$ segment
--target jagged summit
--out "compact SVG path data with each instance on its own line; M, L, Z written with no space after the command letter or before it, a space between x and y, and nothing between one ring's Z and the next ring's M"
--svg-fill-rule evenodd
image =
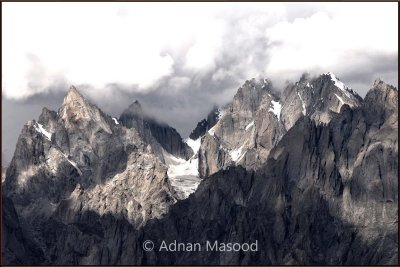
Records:
M97 127L101 129L110 134L112 133L111 126L115 124L112 120L110 116L106 115L100 108L86 100L73 84L69 89L65 97L62 105L58 111L58 116L63 119L65 123L65 127L69 128L71 127L75 129L78 128L86 134L89 135L91 132L96 131Z
M383 84L386 84L379 78L377 78L373 83L371 87L373 87L371 88L377 87Z
M250 80L246 80L244 84L239 88L233 99L232 104L232 111L235 112L243 111L246 112L248 117L251 117L254 112L258 109L261 103L265 96L270 96L270 98L276 99L278 98L272 90L272 83L267 79L256 79L254 78Z
M74 85L71 85L68 90L67 94L66 95L64 98L63 105L68 104L74 102L84 102L85 100L85 99L76 88Z
M341 89L343 90L349 88L342 82L341 82L339 78L334 74L330 72L326 73L324 73L319 76L322 77L320 76L325 77L327 77L325 76L330 77L329 78L335 85L336 86Z
M123 112L123 114L125 114L138 115L142 117L144 116L142 106L138 100L134 100Z
M191 133L189 136L190 139L195 140L196 140L202 136L210 129L214 126L223 115L225 113L225 109L214 106L213 108L208 114L206 118L199 122L197 124L195 128Z
M379 78L377 79L373 82L373 83L371 87L371 89L390 90L398 90L394 86L384 82L384 81Z
M74 85L71 85L68 90L67 95L68 97L68 95L77 96L81 96L82 98L82 96Z
M398 90L393 86L386 83L380 79L376 79L365 97L364 102L367 104L364 106L368 107L365 110L366 114L369 114L367 118L372 122L380 124L388 117L398 110Z
M301 76L299 82L308 81L311 79L310 73L306 72L304 72Z
M141 105L139 101L137 100L133 101L130 105L131 106L140 106L141 108Z
M172 127L160 124L129 111L118 120L112 118L85 99L72 85L58 113L44 109L38 121L31 121L22 131L3 183L3 226L5 264L13 265L66 265L70 264L113 265L213 264L228 265L297 265L319 264L352 265L398 265L398 98L396 89L379 80L375 81L365 99L359 101L335 85L340 80L330 73L312 77L303 76L298 82L288 84L285 93L275 97L268 90L273 88L267 80L249 80L238 91L233 102L224 107L216 108L203 120L186 144ZM173 253L154 253L143 250L143 241L156 239L161 240L193 240L203 244L210 240L229 243L257 241L260 250L252 252L216 250L211 253L204 251L189 255L186 250ZM142 109L138 100L129 105L134 110ZM193 195L182 201L177 201L194 191ZM199 186L197 176L204 177Z
M360 106L362 99L359 95L347 86L334 74L329 72L312 77L306 75L306 74L301 77L299 81L294 84L289 84L282 94L282 105L283 103L282 117L286 130L290 129L301 116L307 116L318 123L328 123L334 115L340 112L342 106L346 104L351 107L356 107Z
M184 143L179 133L173 128L166 123L158 121L147 114L143 109L139 101L135 99L122 113L119 119L122 125L128 128L135 128L143 138L147 142L153 145L153 149L161 151L161 147L171 154L188 160L193 154L193 152L188 145Z
M271 91L272 87L272 82L267 78L251 78L253 79L246 80L240 87L238 91L238 92L242 90L259 90L257 91L264 90Z
M271 81L267 78L253 78L249 80L246 80L245 84L250 84L256 86L261 86L261 88L267 88L265 87L271 83Z
M135 100L124 110L120 116L119 120L122 121L122 124L129 128L136 128L141 132L139 129L144 127L143 123L144 117L142 107L138 100ZM137 126L132 126L132 119L141 125L141 127L135 124Z
M329 77L330 81L333 82L334 85L346 94L346 96L351 97L358 98L356 99L360 100L360 96L352 89L346 85L334 74L330 72L322 74L321 73L320 78L321 76L325 77Z
M159 159L147 142L133 129L127 129L120 126L109 116L96 106L85 100L75 87L71 86L66 95L58 113L44 109L38 121L32 121L23 129L17 144L12 169L6 178L6 185L10 194L16 191L19 199L26 199L25 203L29 203L29 207L20 201L21 208L29 219L46 214L42 219L52 215L56 216L55 209L62 201L68 199L68 205L63 206L60 214L68 214L77 211L99 214L113 214L117 217L123 218L133 225L143 224L148 220L166 212L169 205L175 201L175 194L167 179L166 167ZM67 223L67 217L61 220ZM38 247L42 247L40 242Z
M62 110L69 110L69 113L81 113L88 109L90 105L76 88L75 86L71 85L68 90L67 94L64 98L63 103L60 109L59 114L63 114Z

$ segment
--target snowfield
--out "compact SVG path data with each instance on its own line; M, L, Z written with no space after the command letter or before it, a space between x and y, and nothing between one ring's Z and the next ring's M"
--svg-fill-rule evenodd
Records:
M279 120L280 120L280 116L282 105L280 103L273 100L271 102L273 106L273 107L268 110L270 111L276 115L278 119Z
M184 141L193 149L194 155L188 160L181 158L176 157L167 152L163 150L163 155L168 169L167 173L171 183L178 195L180 199L185 199L196 190L201 181L199 177L198 166L198 153L200 146L201 142L201 138L194 140L189 138Z

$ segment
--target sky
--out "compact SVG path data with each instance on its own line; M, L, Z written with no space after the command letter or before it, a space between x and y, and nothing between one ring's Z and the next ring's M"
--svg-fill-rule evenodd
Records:
M398 87L398 14L397 3L260 3L2 3L2 154L6 162L11 159L19 133L26 122L39 117L43 106L57 111L71 83L75 85L82 94L108 114L118 117L129 104L138 98L147 113L177 129L183 137L187 137L198 121L205 117L214 105L224 105L230 101L239 87L246 79L268 77L279 91L287 81L296 82L304 71L314 75L330 71L363 97L375 79L379 78Z

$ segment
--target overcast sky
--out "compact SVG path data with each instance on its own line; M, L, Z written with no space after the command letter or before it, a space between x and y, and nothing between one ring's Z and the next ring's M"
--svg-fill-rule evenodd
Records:
M173 126L185 137L215 104L222 105L231 100L238 87L247 79L254 77L269 77L279 90L287 80L295 82L304 71L315 75L329 71L334 73L346 84L363 96L377 77L398 87L398 15L397 3L52 3L2 3L2 131L3 151L6 161L10 160L20 131L27 120L37 119L43 106L57 110L70 84L74 84L82 94L112 116L118 116L133 100L138 99L149 113Z

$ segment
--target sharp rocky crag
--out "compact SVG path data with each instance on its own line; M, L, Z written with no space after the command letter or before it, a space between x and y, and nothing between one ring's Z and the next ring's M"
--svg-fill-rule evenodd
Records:
M38 120L29 121L22 130L11 162L2 181L3 264L120 264L237 264L267 265L296 264L366 264L398 264L398 89L377 79L363 99L331 73L326 73L317 77L303 76L295 83L290 83L279 93L268 79L249 79L239 88L232 101L223 107L216 107L195 128L187 139L183 139L175 129L148 116L136 100L117 118L112 118L90 103L72 86L57 113L44 108ZM163 241L198 242L215 241L229 243L257 241L259 249L255 252L187 251L144 251L144 240L152 240L157 246Z

